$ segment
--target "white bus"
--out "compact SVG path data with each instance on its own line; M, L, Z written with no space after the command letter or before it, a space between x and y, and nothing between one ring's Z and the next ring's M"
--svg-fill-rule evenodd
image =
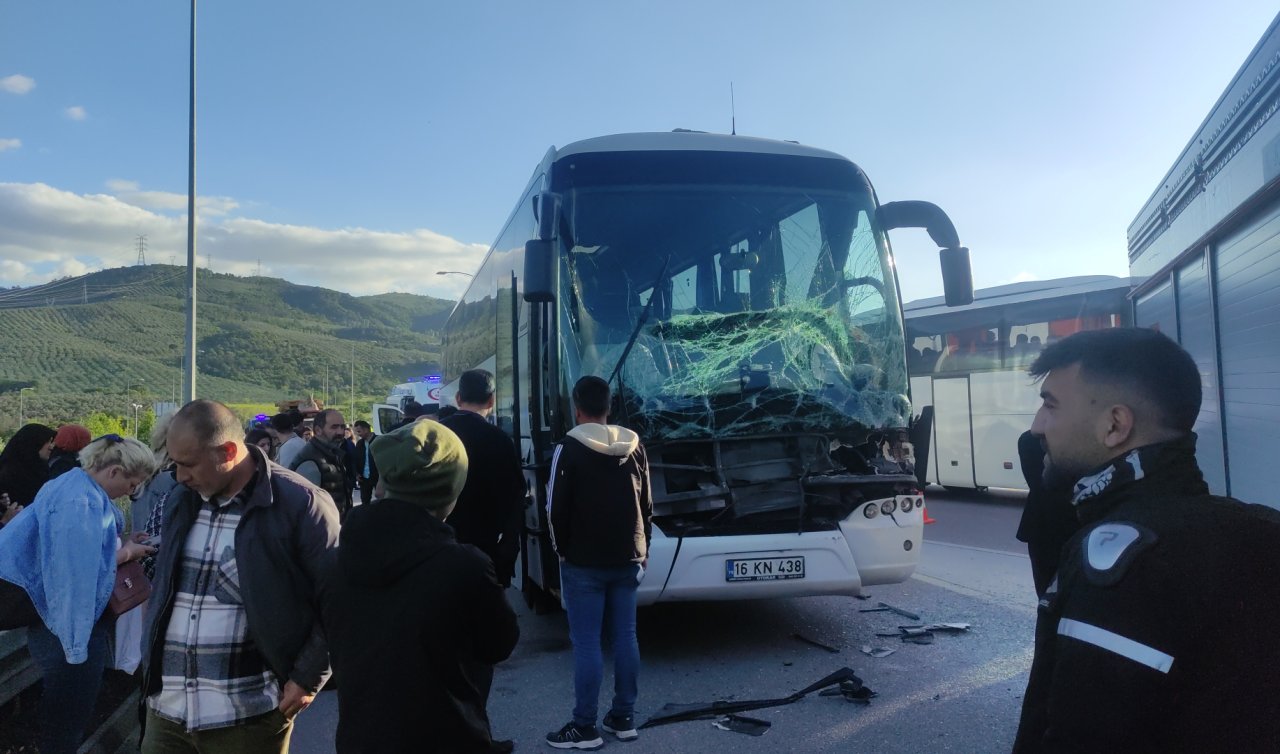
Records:
M1080 330L1126 326L1131 322L1130 279L1107 276L1086 276L1011 284L976 291L973 304L949 309L941 298L922 299L904 305L912 399L917 412L932 405L934 431L929 446L928 481L947 487L983 489L989 487L1026 489L1017 454L1017 438L1029 428L1040 404L1039 387L1025 372L1045 345Z
M524 459L529 497L518 579L530 604L554 604L559 587L557 560L549 542L544 497L554 444L572 427L571 388L582 375L601 375L615 388L612 420L638 431L648 450L655 503L652 547L639 602L858 593L864 585L903 582L917 566L922 533L921 492L910 461L908 388L901 312L887 229L925 227L940 246L945 287L954 303L972 300L968 256L945 213L927 202L879 203L863 171L840 155L787 142L682 131L605 136L548 151L444 329L445 389L470 367L491 369L497 382L496 424L512 436Z

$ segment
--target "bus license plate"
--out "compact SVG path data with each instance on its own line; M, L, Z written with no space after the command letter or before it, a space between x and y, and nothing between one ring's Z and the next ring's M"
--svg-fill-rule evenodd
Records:
M726 573L726 582L742 581L762 581L800 579L805 578L805 558L801 556L749 559L729 559L725 561Z

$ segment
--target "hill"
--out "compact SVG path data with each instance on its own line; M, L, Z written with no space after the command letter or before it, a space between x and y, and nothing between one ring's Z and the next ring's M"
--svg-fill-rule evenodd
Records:
M384 397L390 385L438 369L440 333L453 302L401 292L362 297L267 277L242 277L198 271L198 391L201 396L234 403L265 402L311 394L330 397L334 406L346 406L351 396L353 362L357 411L364 414L371 399ZM186 269L165 264L112 269L33 287L0 291L0 432L17 423L19 388L34 387L21 395L25 416L65 422L93 411L127 413L132 402L166 401L179 392L185 325Z

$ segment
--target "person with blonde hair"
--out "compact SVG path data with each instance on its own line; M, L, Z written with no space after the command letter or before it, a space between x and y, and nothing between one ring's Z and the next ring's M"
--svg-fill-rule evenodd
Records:
M154 471L155 461L150 450L136 440L112 434L97 439L81 449L80 466L43 485L32 504L0 532L0 579L24 590L38 619L28 626L28 650L43 674L43 691L39 712L39 749L46 754L77 751L94 706L108 658L108 629L114 617L106 608L114 586L117 566L155 551L135 538L120 545L124 530L123 513L112 501L130 494Z

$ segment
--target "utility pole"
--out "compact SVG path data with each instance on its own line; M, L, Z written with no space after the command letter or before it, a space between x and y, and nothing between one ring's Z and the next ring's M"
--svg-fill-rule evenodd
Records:
M23 399L23 393L29 390L34 391L35 387L24 387L19 389L19 400L20 404L19 409L19 427L24 426L25 424L25 415Z
M82 282L82 303L87 304L87 282Z
M259 259L258 258L257 263L256 277L261 277L261 260Z
M196 397L197 363L196 359L197 317L196 222L196 9L196 0L190 1L189 120L189 169L188 192L188 277L186 334L186 351L184 362L183 404L189 402Z
M145 266L146 264L145 253L147 236L144 234L136 236L138 255L136 265L139 266Z

